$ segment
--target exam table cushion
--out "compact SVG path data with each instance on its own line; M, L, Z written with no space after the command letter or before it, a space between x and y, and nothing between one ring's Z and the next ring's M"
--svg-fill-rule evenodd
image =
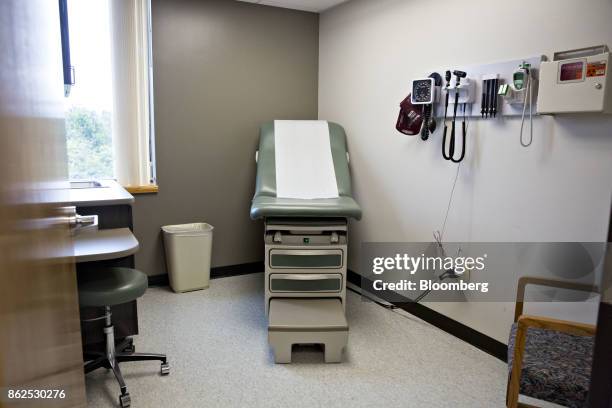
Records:
M265 217L349 217L357 219L361 218L361 210L358 204L350 197L341 197L333 199L322 199L306 200L260 196L254 198L252 204L251 215L253 219Z
M300 199L280 198L276 197L276 180L274 122L268 122L261 127L258 155L256 189L251 209L251 218L256 219L267 217L344 217L361 219L361 209L352 196L350 175L348 166L346 136L344 130L340 125L329 122L330 143L339 197L331 199L312 199L306 200Z
M534 328L529 328L527 333L520 385L520 394L572 408L582 407L586 406L589 387L594 342L594 338L590 336L577 336L557 331ZM508 365L511 370L514 354L514 349L517 326L516 322L512 327L508 347Z
M129 302L136 299L144 294L148 286L148 278L144 273L135 269L116 267L102 267L89 270L80 271L78 275L78 281L79 303L82 306L110 306Z

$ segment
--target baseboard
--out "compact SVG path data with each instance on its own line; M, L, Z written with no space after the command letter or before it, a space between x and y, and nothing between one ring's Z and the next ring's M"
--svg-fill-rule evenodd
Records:
M243 275L262 272L264 271L264 264L263 261L257 262L226 266L216 267L211 268L211 279ZM169 286L169 278L167 274L160 275L148 276L149 286Z
M485 352L505 362L507 361L507 346L503 343L472 328L418 303L414 303L410 299L403 297L396 292L384 291L378 291L374 292L366 289L372 287L372 282L353 271L349 270L347 281L361 288L365 287L366 291L373 294L377 297L395 305L409 313L472 345ZM362 280L367 285L362 285ZM400 303L397 299L403 299Z
M158 275L148 276L148 286L151 287L157 287L168 286L169 284L169 278L167 274L160 274L162 275Z
M234 265L217 267L211 268L211 278L213 279L226 277L243 275L255 273L264 273L264 261L259 261L261 262L256 262Z

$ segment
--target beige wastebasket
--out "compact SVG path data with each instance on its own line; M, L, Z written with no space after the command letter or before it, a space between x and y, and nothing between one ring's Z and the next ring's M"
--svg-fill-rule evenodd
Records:
M178 225L170 225L162 227L165 251L170 285L174 292L185 292L208 288L210 279L210 268L213 232L214 227L206 223L193 223Z

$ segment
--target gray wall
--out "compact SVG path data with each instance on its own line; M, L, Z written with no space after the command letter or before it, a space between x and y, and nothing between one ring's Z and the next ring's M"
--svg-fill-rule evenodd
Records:
M134 207L135 233L142 246L135 259L137 267L152 276L166 273L160 229L162 225L201 221L214 225L213 266L226 266L263 260L262 223L250 221L249 210L254 187L255 169L254 158L258 137L258 127L262 122L277 119L317 119L318 59L318 14L309 13L225 0L152 0L156 147L159 194L137 195Z

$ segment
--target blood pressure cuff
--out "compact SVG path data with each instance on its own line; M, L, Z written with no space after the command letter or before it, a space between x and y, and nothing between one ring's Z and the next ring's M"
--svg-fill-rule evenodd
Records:
M411 102L411 93L400 103L400 110L396 125L396 129L403 134L408 135L415 135L419 134L423 123L423 112L422 105L413 105Z

